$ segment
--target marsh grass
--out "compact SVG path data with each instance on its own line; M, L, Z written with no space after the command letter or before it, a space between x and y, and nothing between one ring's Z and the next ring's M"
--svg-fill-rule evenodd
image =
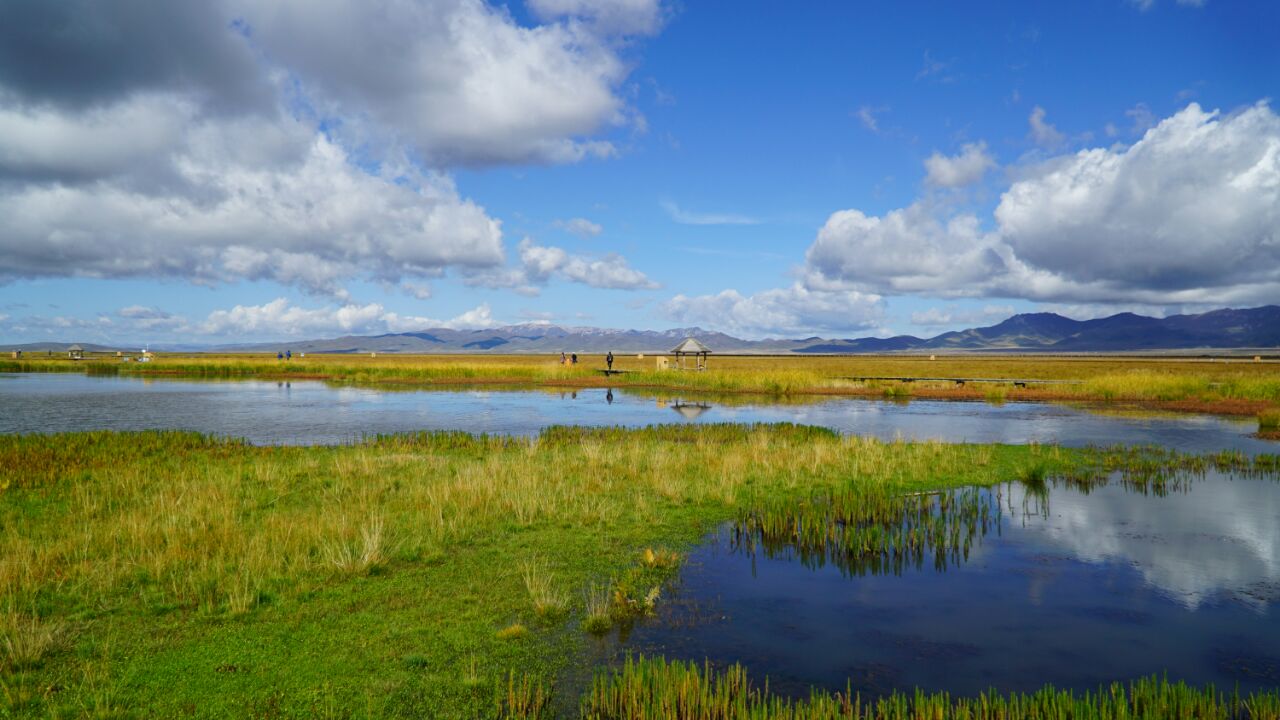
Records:
M581 627L590 634L602 634L609 631L613 623L611 615L611 597L609 587L602 585L593 584L584 592L585 616Z
M768 557L795 555L806 566L817 567L830 563L851 575L902 573L906 569L924 567L925 559L932 559L932 567L940 570L967 560L973 544L1000 525L1001 509L999 500L986 490L969 489L930 493L906 494L889 487L823 492L809 499L767 504L746 509L733 526L731 548L749 554L762 552Z
M359 540L336 539L326 542L323 546L322 550L325 561L339 572L348 575L368 574L377 571L386 558L384 552L384 523L381 517L372 517L359 529Z
M523 673L517 678L517 674L513 671L508 674L505 692L501 691L494 693L499 700L495 715L502 720L538 720L555 717L552 706L553 694L542 681Z
M1280 691L1266 691L1243 697L1218 691L1213 686L1195 687L1154 677L1100 687L1094 692L1077 693L1046 687L1030 694L986 692L976 697L954 697L945 693L897 693L876 699L864 699L849 689L834 693L814 689L806 699L792 699L772 693L766 684L754 684L743 666L735 664L721 670L705 665L645 657L630 659L618 670L598 674L579 714L586 720L667 720L671 718L696 718L700 720L915 720L951 718L970 720L1027 720L1042 718L1077 718L1093 720L1127 720L1137 718L1274 720L1280 716Z
M1260 412L1257 417L1258 421L1258 426L1260 431L1273 432L1280 430L1280 409L1273 409Z
M661 603L664 584L679 569L679 553L734 518L820 517L838 542L853 540L851 526L920 549L964 547L971 515L942 501L955 487L997 485L1040 463L1051 477L1097 478L1117 473L1153 492L1174 491L1177 473L1223 467L1239 473L1280 474L1280 459L1226 453L1202 458L1138 449L1083 450L876 441L803 426L702 425L619 429L549 428L536 438L485 437L458 433L399 434L336 447L259 447L187 433L86 433L0 437L0 586L7 641L0 679L14 690L60 684L66 690L23 700L25 717L127 712L140 717L180 716L188 705L207 715L308 716L329 705L353 713L372 702L376 715L470 717L490 711L498 701L495 680L514 668L550 677L572 663L581 634L575 624L543 623L518 643L496 636L513 619L567 614L591 585L607 578L610 618L617 626ZM792 532L780 521L777 538L849 555L849 545ZM228 678L213 669L227 664L252 668ZM423 656L426 673L404 664L410 653ZM70 627L75 627L75 651L65 651Z

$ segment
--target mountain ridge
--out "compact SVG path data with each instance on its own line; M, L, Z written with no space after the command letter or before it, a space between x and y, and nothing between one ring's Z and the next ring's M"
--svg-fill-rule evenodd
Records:
M536 354L625 352L664 353L685 337L695 337L716 352L741 353L853 354L941 351L982 352L1126 352L1280 347L1280 306L1268 305L1254 308L1213 310L1203 313L1156 318L1125 312L1102 318L1078 320L1047 312L1017 314L993 325L946 332L927 339L911 335L836 339L814 336L801 339L773 338L749 340L695 326L662 330L635 330L532 323L481 329L426 328L405 332L363 336L351 335L334 338L209 346L169 345L173 350L217 352L273 352L281 350L333 354L376 352L399 353L455 353ZM70 344L43 342L23 345L2 345L6 350L60 350ZM80 343L88 350L108 346ZM155 349L166 349L163 344L153 343Z

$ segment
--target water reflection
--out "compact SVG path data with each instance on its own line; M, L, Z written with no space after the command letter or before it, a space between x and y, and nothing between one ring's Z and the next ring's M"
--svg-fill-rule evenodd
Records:
M906 404L842 397L689 396L616 389L529 389L518 391L468 388L444 390L357 387L310 381L226 381L163 380L54 374L0 374L0 433L119 429L175 428L242 437L259 444L305 444L349 442L371 434L463 429L469 432L532 435L551 425L634 426L668 423L742 422L747 423L793 422L886 439L934 439L953 442L1056 443L1067 445L1156 444L1190 453L1235 449L1252 455L1276 452L1276 443L1251 437L1255 424L1205 416L1151 417L1103 416L1079 408L1038 403L1008 403L1000 407L983 403L916 400Z
M892 574L850 574L831 564L798 562L797 553L744 553L727 527L694 553L656 619L634 628L626 645L600 645L602 659L616 659L628 651L718 663L742 662L778 691L802 695L813 685L878 694L917 687L972 695L989 687L1027 692L1048 683L1079 690L1094 689L1100 683L1168 672L1169 678L1251 690L1280 684L1280 627L1273 615L1280 598L1280 532L1280 482L1211 473L1158 494L1127 491L1121 483L1084 486L1047 485L1047 494L1031 494L1018 484L1001 488L1003 523L973 547L966 562L946 564L945 571Z
M1280 494L1275 485L1266 482L1218 480L1210 493L1191 485L1165 494L1154 502L1115 483L1100 487L1087 495L1077 492L1056 492L1042 508L1021 484L1008 487L1009 512L1035 531L1043 544L1085 562L1128 566L1140 573L1144 582L1190 610L1223 599L1244 603L1260 613L1277 600L1280 584Z

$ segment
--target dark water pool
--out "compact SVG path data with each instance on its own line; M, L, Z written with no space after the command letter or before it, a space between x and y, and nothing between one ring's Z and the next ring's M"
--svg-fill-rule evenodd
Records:
M321 444L353 441L364 435L425 430L442 430L531 435L552 424L596 426L721 422L796 422L881 438L932 439L957 442L1056 443L1067 445L1155 444L1195 453L1235 448L1250 454L1278 452L1280 444L1251 437L1256 424L1209 416L1120 417L1062 405L1034 403L992 404L919 400L903 403L847 398L825 398L799 404L776 404L763 399L746 403L652 395L601 389L576 391L396 390L332 386L319 382L145 380L62 374L0 374L0 433L56 432L95 429L127 430L173 428L246 438L257 444Z
M1018 484L991 491L1002 510L999 530L986 533L965 560L938 571L931 562L894 572L859 575L831 564L801 563L793 552L747 551L726 529L693 553L657 617L633 628L625 643L605 639L597 650L616 660L625 652L663 653L668 657L725 664L739 661L780 692L803 695L813 686L875 694L918 687L971 695L986 689L1030 691L1049 683L1085 691L1113 681L1166 673L1171 678L1246 690L1280 686L1280 482L1211 474L1165 496L1137 493L1114 483L1089 491L1051 485L1047 497L1031 496Z

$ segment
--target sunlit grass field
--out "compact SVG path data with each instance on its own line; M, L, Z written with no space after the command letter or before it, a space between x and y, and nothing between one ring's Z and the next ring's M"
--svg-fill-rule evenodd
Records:
M1062 474L1080 478L1119 467L1148 474L1173 465L1251 467L1251 462L1230 454L1206 460L1041 447L887 443L803 427L716 425L629 430L552 428L536 438L484 438L455 433L398 436L335 447L258 447L181 432L0 436L0 717L516 717L575 712L592 679L581 659L591 633L606 633L651 611L685 551L718 524L834 491L851 500L848 507L882 507L905 492Z
M23 360L0 360L0 371L41 372L87 372L91 374L235 379L240 378L313 379L336 383L399 385L446 385L489 384L536 386L642 388L698 393L753 393L777 396L844 395L908 399L912 397L993 401L1026 400L1135 403L1175 410L1257 416L1280 406L1280 362L1254 362L1251 358L1206 360L1112 357L956 356L846 356L838 357L712 356L707 370L657 370L655 356L617 355L614 368L622 372L606 376L603 356L581 356L578 365L560 365L557 356L461 355L312 355L281 362L274 355L157 355L151 363L123 362L114 357L99 357L81 361L33 356ZM1000 381L956 384L947 377ZM1018 387L1014 381L1054 381ZM912 382L864 378L917 378Z

